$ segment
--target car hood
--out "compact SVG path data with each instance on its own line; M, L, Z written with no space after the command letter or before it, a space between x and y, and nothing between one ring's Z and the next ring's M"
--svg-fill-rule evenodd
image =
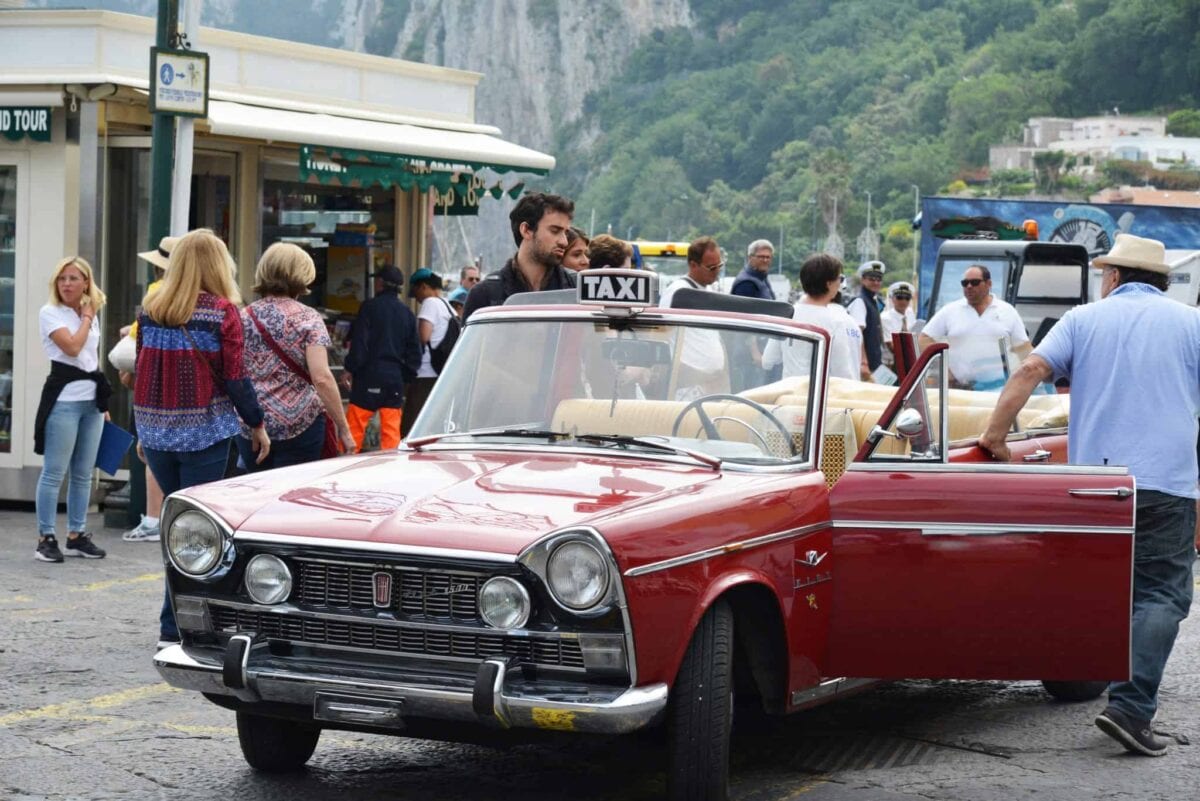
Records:
M255 474L193 488L180 494L198 501L240 533L281 535L315 541L328 538L353 543L442 548L515 555L548 532L574 525L597 525L615 514L695 492L714 481L729 487L751 478L709 468L647 459L520 451L402 451L335 459Z

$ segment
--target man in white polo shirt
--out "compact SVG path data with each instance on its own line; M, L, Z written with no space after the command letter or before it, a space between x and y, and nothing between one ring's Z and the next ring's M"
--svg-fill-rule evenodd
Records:
M1023 359L1032 351L1028 334L1016 310L1009 304L991 294L992 285L989 270L983 265L973 265L964 272L961 282L964 297L938 310L923 328L918 341L922 349L936 341L949 341L948 366L952 385L967 388L999 388L1005 378L1001 366L999 340L1006 337L1013 352Z

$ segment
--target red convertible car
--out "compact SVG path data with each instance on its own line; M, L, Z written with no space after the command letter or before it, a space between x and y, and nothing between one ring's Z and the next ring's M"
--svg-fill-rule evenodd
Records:
M167 681L235 711L242 750L250 765L265 772L297 769L309 759L324 728L432 738L518 737L521 729L613 735L658 726L667 744L669 794L677 799L722 799L727 793L729 736L735 697L778 715L826 702L878 680L909 678L1040 679L1060 697L1092 697L1128 672L1135 483L1122 467L1066 467L1063 399L1035 396L1012 434L1013 464L992 463L973 443L996 396L947 389L944 344L904 357L898 389L826 378L827 334L791 321L788 305L682 290L669 308L657 308L653 275L627 271L582 272L578 298L538 292L474 314L406 443L397 451L349 456L222 481L173 494L164 508L163 554L182 643L158 652L154 664ZM776 349L783 376L768 381L754 357Z

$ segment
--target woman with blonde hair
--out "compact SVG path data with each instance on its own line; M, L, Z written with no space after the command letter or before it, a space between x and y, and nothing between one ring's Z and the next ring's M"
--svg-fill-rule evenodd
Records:
M134 412L139 439L138 450L166 496L183 488L222 479L232 437L239 433L239 416L249 427L258 463L266 459L271 448L262 413L243 363L244 334L237 305L241 297L233 281L235 266L224 243L208 229L197 229L183 236L173 248L161 287L145 299L138 320ZM178 642L178 632L169 602L165 598L160 623L160 642Z
M112 388L99 368L99 347L100 329L96 316L107 300L103 292L95 284L91 265L80 257L69 257L57 263L49 282L49 301L39 312L39 326L43 347L51 363L51 371L45 382L35 420L35 453L45 456L34 499L40 538L34 554L38 560L59 563L64 559L56 538L56 511L61 483L70 470L67 497L68 535L65 554L87 558L104 558L105 551L93 544L85 528L92 476Z
M327 349L332 342L320 313L298 301L317 277L313 259L295 244L275 243L266 250L256 268L254 292L261 297L242 311L242 326L245 343L244 363L265 416L266 428L272 443L268 458L255 465L248 429L245 425L236 441L244 463L253 471L313 461L321 456L330 425L338 445L348 451L355 451L355 442L348 425L336 382L329 367Z

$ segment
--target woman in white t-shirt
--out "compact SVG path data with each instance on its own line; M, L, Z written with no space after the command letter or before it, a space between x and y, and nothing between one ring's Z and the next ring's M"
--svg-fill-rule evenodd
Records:
M415 381L406 386L405 399L401 421L401 436L406 437L432 389L438 374L433 367L431 350L437 347L446 335L454 313L448 302L441 297L442 282L440 277L428 268L420 268L413 273L409 281L410 297L419 302L418 319L418 335L422 350L422 359Z
M98 357L100 330L96 315L106 302L105 294L95 285L91 266L83 258L71 257L57 263L49 283L49 302L39 310L39 328L42 344L51 365L35 419L35 452L45 456L37 486L35 502L39 539L34 555L39 561L62 562L64 554L89 558L104 558L105 551L93 544L85 529L91 482L112 387L99 369ZM60 487L69 473L67 498L68 536L64 551L59 549L56 536L56 514Z
M839 260L827 254L816 254L805 261L801 268L800 278L805 297L794 305L793 320L823 329L830 334L829 375L856 380L861 379L864 354L861 329L840 304L832 302L840 289L843 279L843 265ZM810 349L802 347L782 347L779 340L771 340L763 352L763 368L770 368L782 363L784 377L809 375L811 367L809 360Z

